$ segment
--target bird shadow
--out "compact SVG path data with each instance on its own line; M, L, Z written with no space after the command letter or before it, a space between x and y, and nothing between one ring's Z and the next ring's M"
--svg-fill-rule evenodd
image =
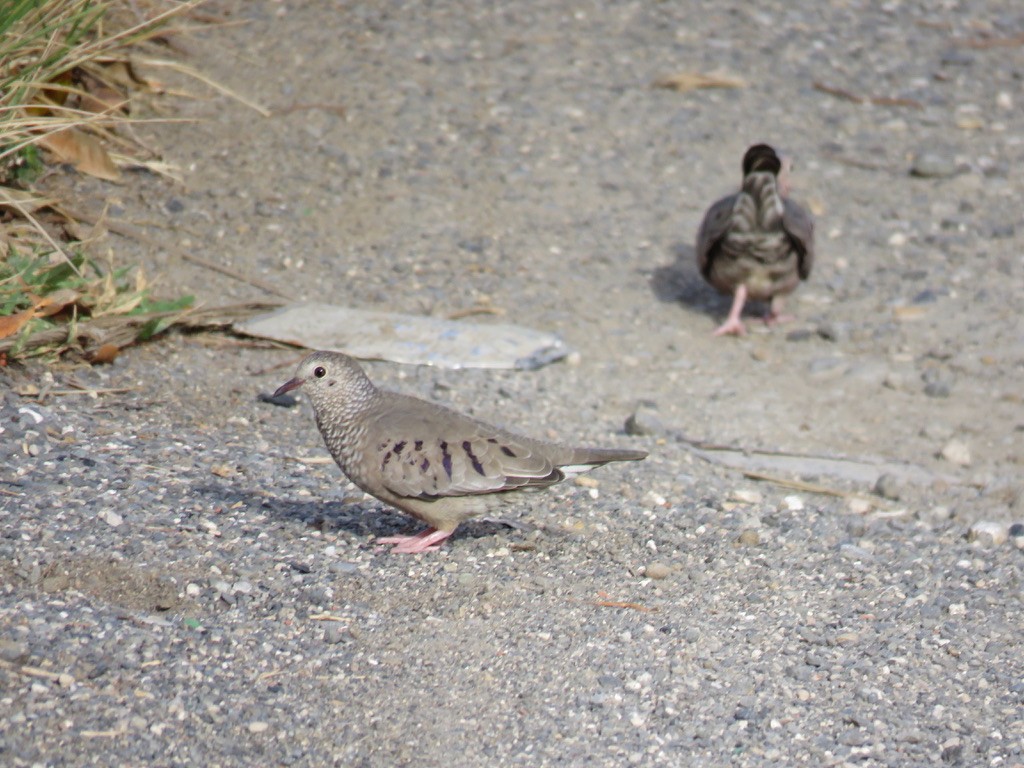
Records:
M709 316L721 314L723 305L729 301L721 296L705 282L698 268L695 249L691 243L677 242L671 246L674 262L656 267L650 275L650 285L655 298L664 303L680 303Z
M276 520L326 533L345 532L364 539L371 539L365 544L373 546L373 539L390 536L414 534L426 528L424 524L376 500L366 499L351 501L336 499L296 501L220 483L207 483L192 488L196 494L207 498L211 503L225 507L240 505L261 510ZM536 526L513 519L481 517L469 521L458 528L452 539L480 539L495 535L508 528L530 531Z

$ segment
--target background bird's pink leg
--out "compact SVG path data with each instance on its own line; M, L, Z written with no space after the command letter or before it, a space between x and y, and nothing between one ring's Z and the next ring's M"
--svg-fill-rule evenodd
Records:
M453 532L429 528L414 536L396 536L377 538L375 543L386 544L394 544L392 553L419 553L439 550L441 545Z
M769 311L765 316L764 320L766 324L770 326L776 324L786 323L795 320L795 316L784 314L784 298L780 296L774 296L771 301Z
M748 294L746 286L742 284L736 288L732 305L727 319L714 333L715 336L726 335L745 335L745 328L740 318Z

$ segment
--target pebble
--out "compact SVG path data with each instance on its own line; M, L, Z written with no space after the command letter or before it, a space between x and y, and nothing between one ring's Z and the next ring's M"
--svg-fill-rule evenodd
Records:
M971 463L971 455L969 447L963 442L957 439L952 439L942 449L940 454L943 459L959 466L969 466Z
M13 664L23 664L28 661L30 654L29 646L23 642L6 639L0 639L0 659Z
M123 517L118 513L110 509L103 509L97 514L98 518L112 527L119 527L123 522Z
M958 169L954 160L949 156L932 151L926 150L916 155L911 166L910 175L921 178L946 178L955 175Z
M746 504L758 504L763 502L763 496L759 491L746 489L734 489L729 496L730 500Z
M948 522L952 518L953 514L948 507L939 505L931 507L927 510L918 511L915 516L922 521L935 524Z
M848 499L847 506L850 512L854 514L866 514L872 511L875 506L870 499L858 496L853 496Z
M811 360L807 367L811 376L818 380L826 380L837 377L843 374L846 369L846 364L844 360L834 357L821 357Z
M248 728L249 732L253 734L258 734L266 732L269 728L269 724L265 722L261 721L254 721L249 723Z
M340 643L346 638L346 629L339 622L327 622L324 632L324 642L331 645Z
M883 498L891 500L899 500L901 494L903 489L902 484L898 477L891 473L885 473L880 475L874 487L874 492Z
M951 394L954 382L952 375L948 372L937 369L930 369L925 371L922 377L924 384L924 392L927 396L937 398L947 398Z
M646 566L645 575L649 578L655 580L662 580L668 577L672 571L672 567L660 562L654 562Z
M816 331L819 337L827 341L838 343L844 343L849 341L850 335L851 325L847 323L831 321L825 321L817 326Z
M848 560L868 562L875 559L874 554L862 547L848 543L840 544L839 551L841 556Z
M971 525L967 535L968 541L976 542L985 547L993 547L1002 545L1007 541L1009 533L1009 527L1002 523L991 521L978 521Z
M626 419L624 426L625 433L632 436L647 436L664 434L667 430L654 408L647 406L640 406L631 414Z
M744 546L756 546L760 544L761 540L760 534L758 530L753 528L746 528L738 536L737 541Z
M801 511L805 508L805 504L801 496L795 494L784 497L783 504L786 510L791 511Z

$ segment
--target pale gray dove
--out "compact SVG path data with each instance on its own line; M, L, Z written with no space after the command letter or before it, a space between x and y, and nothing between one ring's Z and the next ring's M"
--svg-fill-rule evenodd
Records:
M540 489L609 462L641 460L648 454L638 450L570 447L520 436L432 402L376 388L355 360L341 353L320 351L310 354L299 365L295 376L274 393L275 397L302 386L311 401L320 433L340 469L362 490L426 523L430 528L414 536L397 536L378 539L381 543L394 544L393 552L410 553L434 550L451 535L462 521L500 506L513 492Z

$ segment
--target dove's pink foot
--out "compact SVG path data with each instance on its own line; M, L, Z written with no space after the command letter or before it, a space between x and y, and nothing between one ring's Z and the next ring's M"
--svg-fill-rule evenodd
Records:
M719 328L714 331L714 336L729 335L735 335L740 336L745 334L746 330L740 318L747 298L747 290L746 286L742 284L736 288L734 295L733 303L727 319Z
M412 536L396 536L377 538L375 543L384 544L393 544L392 553L410 554L424 552L438 551L441 545L448 537L452 535L453 531L443 531L430 528Z

